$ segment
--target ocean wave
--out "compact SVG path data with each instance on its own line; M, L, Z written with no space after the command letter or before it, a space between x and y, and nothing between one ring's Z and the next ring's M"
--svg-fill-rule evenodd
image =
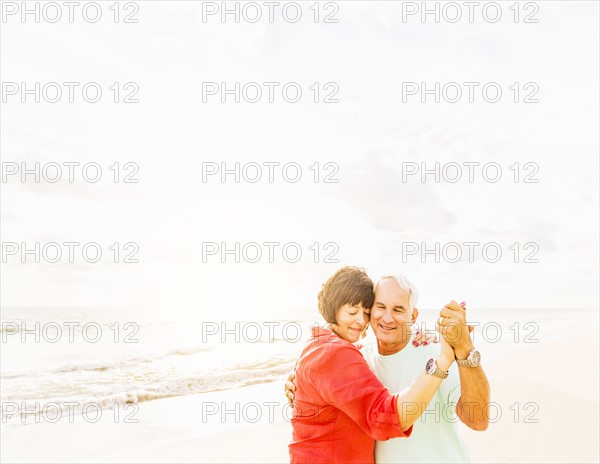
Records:
M132 357L115 361L108 361L86 362L65 364L54 368L12 372L1 372L2 379L17 379L21 377L27 377L44 375L61 374L72 372L91 371L95 371L102 372L114 369L123 369L129 367L137 366L148 363L152 363L174 356L187 356L214 351L215 347L193 347L172 349L164 353L156 354L149 354L142 356Z
M180 376L175 378L167 377L150 385L133 385L124 391L115 391L100 393L96 395L82 395L78 398L72 396L58 396L51 398L36 398L22 399L5 397L2 402L2 422L7 423L14 423L23 422L23 417L40 414L40 409L49 404L55 405L64 413L81 413L85 405L93 404L97 407L104 409L118 405L122 406L165 398L218 391L275 381L280 379L287 375L293 367L296 357L279 357L259 362L254 362L234 367L224 371L214 371L206 373Z

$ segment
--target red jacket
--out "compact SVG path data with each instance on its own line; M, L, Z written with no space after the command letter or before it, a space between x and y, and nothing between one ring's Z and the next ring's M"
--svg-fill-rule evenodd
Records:
M381 441L396 437L408 437L412 432L412 427L405 432L401 429L397 413L397 395L391 395L371 370L357 347L328 330L318 327L312 329L312 335L296 364L295 373L295 399L292 417L293 433L292 441L289 445L290 460L292 464L307 463L374 463L374 450L375 440Z

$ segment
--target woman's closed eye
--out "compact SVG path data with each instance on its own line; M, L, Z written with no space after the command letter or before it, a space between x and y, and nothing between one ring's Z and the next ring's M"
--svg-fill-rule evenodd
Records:
M353 316L357 315L359 311L358 310L353 312L348 311L348 314L352 316ZM370 310L369 312L365 311L364 310L364 314L367 316L370 316Z

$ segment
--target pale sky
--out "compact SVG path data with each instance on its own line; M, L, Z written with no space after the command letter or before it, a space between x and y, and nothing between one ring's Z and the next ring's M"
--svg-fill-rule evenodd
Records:
M505 2L503 19L492 25L477 16L474 23L402 21L401 2L339 2L338 23L288 22L202 22L200 2L139 2L138 24L89 23L20 23L10 17L1 26L1 82L98 82L106 92L100 103L21 103L18 96L8 96L1 109L1 162L98 162L104 169L100 182L19 183L15 175L2 185L1 242L100 242L108 254L111 243L137 242L139 263L21 263L12 255L2 264L1 303L7 306L134 306L197 319L227 316L248 320L306 318L316 314L316 295L322 282L341 265L363 266L372 274L403 272L420 287L422 307L438 307L450 299L467 299L472 307L598 307L598 55L598 4L594 2L541 2L536 24L514 23ZM297 242L304 251L299 263L285 263L277 253L275 263L202 262L202 242ZM305 92L300 103L268 102L221 103L217 95L202 103L202 82L298 82ZM202 162L233 163L296 162L304 169L300 182L293 184L276 177L275 183L202 182ZM461 82L498 83L504 92L499 103L486 103L476 89L474 104L464 96L458 103L421 103L418 95L402 101L402 82ZM477 252L475 262L437 263L412 257L403 263L402 243L497 242L504 252L498 263L485 262ZM418 175L402 182L403 163L498 163L504 171L498 183L487 183L479 174L473 182L419 182ZM108 87L113 83L137 83L139 104L114 104ZM137 184L113 183L108 168L115 163L138 163ZM339 103L313 103L310 85L335 82ZM313 163L336 163L338 183L313 183ZM513 183L513 163L536 163L538 183ZM537 243L537 263L515 262L511 245ZM521 101L529 92L526 82L536 83L538 103L514 103L510 87L518 81ZM322 263L328 242L336 243L338 263ZM313 262L312 244L320 243L319 263Z

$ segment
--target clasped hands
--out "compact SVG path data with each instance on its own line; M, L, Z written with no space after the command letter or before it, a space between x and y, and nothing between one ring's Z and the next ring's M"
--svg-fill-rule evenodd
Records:
M460 304L453 300L442 308L436 325L436 329L441 335L441 355L446 357L450 360L458 359L462 360L466 359L473 348L473 344L469 333L473 331L473 326L469 326L466 321L466 314L465 303Z

